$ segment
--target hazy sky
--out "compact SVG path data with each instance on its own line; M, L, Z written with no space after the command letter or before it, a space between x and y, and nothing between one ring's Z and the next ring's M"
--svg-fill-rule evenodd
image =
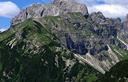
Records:
M75 0L81 3L86 4L90 13L96 11L100 11L107 17L113 18L120 17L125 17L128 12L128 0ZM29 5L33 3L41 3L46 4L52 1L53 0L0 0L0 30L3 31L8 28L9 28L10 23L11 19L17 15L20 11L21 9L25 8Z

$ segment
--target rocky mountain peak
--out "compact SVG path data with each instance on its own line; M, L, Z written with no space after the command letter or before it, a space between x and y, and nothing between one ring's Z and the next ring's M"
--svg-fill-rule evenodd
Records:
M64 2L76 2L73 0L54 0L53 3L57 3Z
M40 18L46 16L56 16L69 13L74 12L79 12L83 14L84 15L88 15L88 11L86 5L75 2L77 1L69 0L54 0L53 3L44 5L45 4L34 4L31 6L21 11L19 15L15 17L12 21L12 25L15 25L19 23L24 21L25 20L29 18Z
M78 3L74 0L54 0L53 4L60 8L63 12L64 14L70 12L80 12L84 15L88 15L88 11L86 5Z

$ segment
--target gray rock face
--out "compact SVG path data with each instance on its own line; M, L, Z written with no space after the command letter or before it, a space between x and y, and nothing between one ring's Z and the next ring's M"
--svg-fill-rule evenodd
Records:
M54 4L61 9L63 14L70 12L80 12L84 15L88 15L88 11L86 5L78 3L74 0L54 0L53 4Z
M124 29L128 31L128 15L127 15L123 24L124 25Z
M95 12L90 15L90 16L93 22L97 22L98 24L104 20L106 19L102 13L100 12Z
M120 36L122 40L126 42L125 44L127 47L128 41L128 14L125 19L122 23L122 28L120 33L119 34L119 38Z
M122 28L122 26L121 19L119 18L115 18L117 19L114 19L113 23L114 21L114 25L118 32L120 32Z
M88 11L86 5L78 3L72 0L54 0L53 3L45 5L43 4L34 4L31 6L21 11L19 15L14 18L13 17L12 24L13 25L15 25L21 22L22 22L27 19L32 17L33 18L38 18L46 16L57 16L63 14L74 12L80 12L84 15L88 15Z
M29 18L38 18L49 15L52 16L56 16L60 14L60 9L56 6L52 4L46 5L37 4L33 4L33 5L29 7L24 10L21 11L19 15L15 17L12 21L12 25L14 25L24 21L25 20Z

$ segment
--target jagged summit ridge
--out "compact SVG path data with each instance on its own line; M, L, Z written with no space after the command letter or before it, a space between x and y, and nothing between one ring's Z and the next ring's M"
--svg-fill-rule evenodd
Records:
M75 2L77 1L69 0L54 0L53 3L44 5L45 4L34 4L31 6L21 11L19 15L14 18L13 17L12 24L13 25L15 25L19 23L24 21L25 20L29 18L38 18L46 16L56 16L68 13L75 12L80 12L84 15L88 15L88 11L86 5Z
M88 15L88 11L86 5L78 3L76 2L78 1L72 0L54 0L53 4L60 8L62 10L63 14L70 12L80 12L84 15Z

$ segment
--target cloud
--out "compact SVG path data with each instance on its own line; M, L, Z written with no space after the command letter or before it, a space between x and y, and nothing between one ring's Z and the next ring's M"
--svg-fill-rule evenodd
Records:
M122 17L126 16L127 13L128 15L128 8L124 6L113 4L104 4L100 5L96 5L88 7L88 9L90 13L95 12L101 11L104 15L104 16L114 18L118 17Z
M6 31L8 28L0 28L0 32Z
M17 5L10 1L6 1L8 2L0 2L0 16L3 17L12 18L17 15L20 11L20 10Z
M89 12L89 13L101 11L106 17L116 18L117 17L125 17L128 13L128 7L127 3L128 5L128 0L123 0L125 1L119 0L114 1L116 0L77 0L77 2L82 3L87 5Z

